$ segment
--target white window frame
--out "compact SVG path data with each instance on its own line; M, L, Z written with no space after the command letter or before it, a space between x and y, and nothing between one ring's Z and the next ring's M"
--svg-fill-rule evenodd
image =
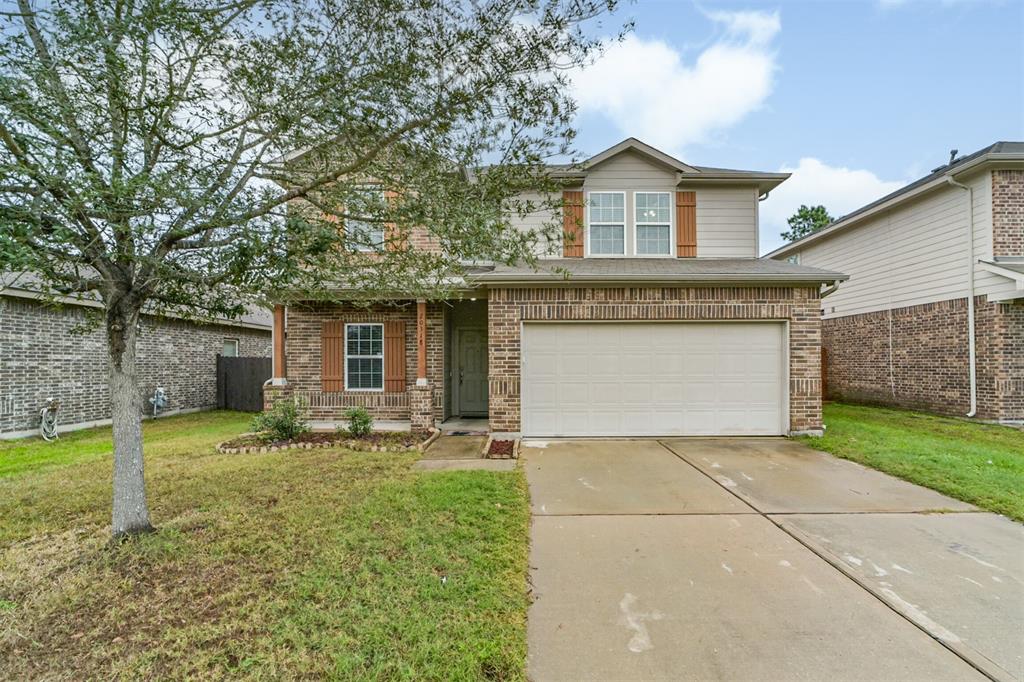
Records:
M676 258L675 250L673 246L675 230L675 208L673 200L673 192L661 190L635 190L632 196L632 241L633 251L632 256L639 258ZM637 194L663 194L669 196L669 217L668 226L669 230L668 245L668 252L655 254L640 254L638 250L638 227L646 225L662 226L663 222L649 222L636 220Z
M360 322L358 323L346 323L344 326L344 356L343 354L344 362L343 370L345 391L358 392L383 392L385 383L385 348L383 323L373 322ZM349 359L377 359L379 358L381 362L381 388L350 388L349 383L349 378L348 363ZM350 327L361 327L363 326L376 326L381 328L381 351L380 356L374 355L348 354L348 332Z
M378 252L384 249L386 236L386 231L384 223L379 224L380 239L375 246L361 243L349 245L356 251L363 253L371 253ZM367 227L371 237L378 231L373 223L357 220L347 220L345 228L345 235L349 234L350 225L358 225ZM384 189L374 186L368 186L361 189L368 194L374 193L378 195L383 204L387 199Z
M240 347L240 341L238 338L228 337L224 337L222 340L222 350L221 355L225 357L239 357ZM228 356L224 355L223 351L224 347L228 342L234 343L235 353L233 356Z
M613 190L595 190L587 192L587 200L585 208L586 222L585 244L586 248L586 257L601 258L624 258L629 254L628 242L629 210L626 192ZM623 252L616 254L591 254L591 229L592 225L590 217L591 196L595 194L620 194L623 198L623 213L622 232ZM598 222L593 224L599 226L605 225L611 226L617 223Z

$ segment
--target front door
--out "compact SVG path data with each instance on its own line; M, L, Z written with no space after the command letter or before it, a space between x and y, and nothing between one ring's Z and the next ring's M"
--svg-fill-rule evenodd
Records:
M460 416L486 416L488 411L487 352L487 329L459 329L455 332L457 337L456 344L457 371L455 376L456 392L456 406Z

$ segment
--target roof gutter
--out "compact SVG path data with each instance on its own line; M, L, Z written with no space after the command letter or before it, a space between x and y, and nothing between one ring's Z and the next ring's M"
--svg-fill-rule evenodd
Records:
M975 417L977 410L976 344L975 337L975 273L974 236L975 230L973 205L973 188L957 181L950 175L946 175L945 179L949 185L965 190L967 194L968 232L968 246L967 250L968 258L968 329L969 363L970 407L967 417Z
M588 284L632 282L677 284L690 282L703 284L714 283L749 283L794 284L805 285L844 281L849 278L844 275L830 274L823 276L800 276L789 274L770 275L732 274L721 274L674 276L659 274L588 275L574 274L567 277L544 274L530 275L478 277L472 280L482 285L526 285L547 284L551 285L584 283Z

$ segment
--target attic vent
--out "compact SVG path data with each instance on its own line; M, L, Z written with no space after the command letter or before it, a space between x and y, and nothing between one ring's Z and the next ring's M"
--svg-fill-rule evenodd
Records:
M958 159L957 156L959 150L954 148L950 150L950 155L948 163L944 165L935 168L930 172L937 172L947 167L951 166L958 161L963 159Z

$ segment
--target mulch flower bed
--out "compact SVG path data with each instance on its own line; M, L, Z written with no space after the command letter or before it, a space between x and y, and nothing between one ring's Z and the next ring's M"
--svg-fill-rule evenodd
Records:
M487 455L492 458L512 458L514 455L515 440L491 440Z
M293 439L287 440L268 440L260 434L246 434L218 445L217 450L223 454L270 452L291 449L306 449L340 447L360 451L392 452L416 450L421 450L438 433L430 431L375 431L363 436L356 436L343 432L306 432Z

